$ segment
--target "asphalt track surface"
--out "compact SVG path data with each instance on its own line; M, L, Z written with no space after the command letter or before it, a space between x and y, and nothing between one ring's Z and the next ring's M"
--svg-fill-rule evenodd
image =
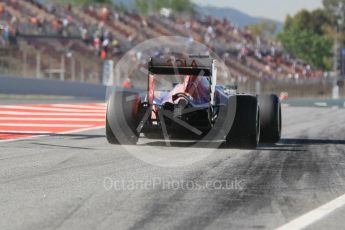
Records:
M163 148L171 148L188 156L211 152L208 157L191 165L175 168L161 167L146 163L128 153L123 146L110 145L106 142L103 128L79 133L59 134L31 139L0 143L0 229L167 229L275 229L345 194L345 110L336 108L305 108L283 107L283 140L275 146L261 146L256 150L223 149L172 147L161 146L156 150L158 155ZM163 182L181 181L205 185L210 181L226 181L235 182L223 190L215 185L200 189L179 187L175 188L164 187L162 182L156 186L133 189L122 185L116 188L107 184L107 178L126 183L130 181L151 181L158 178ZM316 221L311 221L306 229L343 229L345 225L345 205ZM139 147L144 152L151 145L148 141Z

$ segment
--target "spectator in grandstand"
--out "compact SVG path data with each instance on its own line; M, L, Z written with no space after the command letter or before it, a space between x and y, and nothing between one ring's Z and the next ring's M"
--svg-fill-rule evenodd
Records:
M120 53L119 44L118 40L114 39L112 39L111 44L111 53L112 51L111 55L114 57Z
M5 45L5 40L3 38L3 34L4 26L2 25L0 25L0 44L1 46L5 46L6 44Z
M99 37L97 36L96 35L93 41L93 45L96 51L99 52L101 47L101 41Z
M7 45L9 41L10 34L10 30L9 26L5 25L4 27L3 25L2 32L2 38L4 42L4 45Z
M128 89L129 89L133 88L133 84L131 82L130 78L127 78L123 83L122 87Z
M103 37L102 46L101 56L103 60L107 58L108 57L108 53L110 42L110 41L108 37Z
M109 12L108 8L104 6L105 7L102 7L100 11L99 16L101 20L106 21L109 19Z
M261 60L262 59L262 55L259 49L256 49L255 52L255 57L259 60Z
M86 26L83 25L79 27L80 33L82 40L87 41L88 39L88 31L86 27Z
M68 4L67 6L67 10L70 14L72 12L73 8L72 9L72 4Z
M5 7L2 5L0 5L0 16L4 14L5 12Z

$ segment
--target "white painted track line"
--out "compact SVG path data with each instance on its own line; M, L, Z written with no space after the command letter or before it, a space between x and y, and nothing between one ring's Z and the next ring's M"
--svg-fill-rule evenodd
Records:
M103 122L104 120L105 119L89 118L49 118L41 117L43 118L37 117L39 118L27 117L0 117L0 121L6 120L7 121L44 121L90 121Z
M77 105L69 104L51 104L51 107L69 108L80 109L105 109L105 105L97 105L93 106L89 105L79 105L75 104Z
M315 102L314 105L320 107L327 107L327 103L325 102Z
M295 230L304 229L307 227L324 218L333 212L342 207L345 206L345 194L333 200L328 203L317 208L301 216L282 226L276 229L277 230Z
M13 134L33 134L31 133L40 134L49 134L54 132L48 131L25 131L9 130L0 130L0 133L4 133L8 134L6 133ZM0 141L2 141L1 139Z
M74 124L40 124L22 123L0 123L0 126L20 127L70 127L83 128L92 127L92 125Z
M47 137L50 135L57 135L70 134L83 132L87 131L96 130L104 128L104 126L98 126L96 127L88 128L84 128L71 131L57 133L46 131L42 132L38 131L31 131L33 132L27 131L11 131L14 133L24 133L22 134L29 133L35 133L35 135L36 136L34 136L19 138L12 139L0 140L0 143L14 142L19 141L35 139L43 137ZM10 130L0 130L0 132L12 133L11 132ZM42 134L43 135L40 135L38 134Z
M35 106L0 106L0 109L4 109L23 110L29 110L42 111L46 111L65 112L75 112L96 113L100 113L105 112L105 108L93 109L81 110L83 109L74 109L54 108Z
M9 115L29 115L27 116L33 115L50 116L98 116L105 117L105 112L99 113L56 113L32 112L25 112L7 111L0 111L0 114Z

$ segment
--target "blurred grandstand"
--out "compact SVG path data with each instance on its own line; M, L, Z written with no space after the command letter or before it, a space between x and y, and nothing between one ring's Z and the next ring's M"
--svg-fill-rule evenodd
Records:
M226 20L220 20L210 17L192 16L180 17L165 9L159 12L145 16L139 14L135 11L107 5L90 5L77 7L72 5L46 4L36 0L2 0L0 4L0 73L4 75L44 78L101 83L102 61L106 59L117 61L129 50L135 45L148 39L160 36L182 36L204 44L223 58L231 73L231 79L221 79L222 83L237 82L244 90L257 91L288 92L290 97L330 97L334 83L328 73L313 69L308 63L295 59L283 52L278 43L254 36L249 31L241 29ZM140 59L139 55L133 54L133 59ZM340 94L345 97L345 92L341 88ZM145 63L144 59L137 62ZM135 86L135 76L133 80Z

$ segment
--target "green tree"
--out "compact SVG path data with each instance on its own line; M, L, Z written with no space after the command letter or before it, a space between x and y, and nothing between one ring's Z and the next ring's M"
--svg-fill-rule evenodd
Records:
M321 9L318 9L311 12L307 11L308 10L303 10L297 13L294 17L288 16L287 17L284 26L284 31L288 30L292 27L298 27L301 29L306 29L310 30L315 33L320 35L324 35L326 32L328 28L332 27L334 22L332 18L325 10Z
M189 13L189 14L194 12L194 4L189 0L172 0L171 3L171 8L177 12L180 13Z
M333 36L337 36L339 41L342 42L342 46L345 47L345 0L323 0L323 4L326 10L326 11L333 20L332 28L333 30Z
M345 14L344 10L345 4L345 0L323 0L323 4L326 10L331 13L333 14L338 8L339 12L342 11L343 14Z
M136 6L141 13L141 14L146 15L150 12L150 7L148 1L142 0L136 0Z
M329 14L325 10L320 9L310 12L306 10L302 10L293 17L289 16L286 19L283 32L278 35L278 38L282 43L284 50L298 58L302 59L310 63L315 67L330 70L332 67L332 56L333 38L331 31L333 21Z
M325 10L321 9L318 9L311 12L311 18L310 27L312 30L314 32L320 35L327 34L329 29L332 28L333 28L334 22L333 18L329 16L329 15Z
M319 35L314 32L313 31L299 28L296 26L292 26L289 30L282 33L278 36L285 50L294 56L313 64L315 67L324 69L329 71L332 67L332 50L333 40L326 36Z

